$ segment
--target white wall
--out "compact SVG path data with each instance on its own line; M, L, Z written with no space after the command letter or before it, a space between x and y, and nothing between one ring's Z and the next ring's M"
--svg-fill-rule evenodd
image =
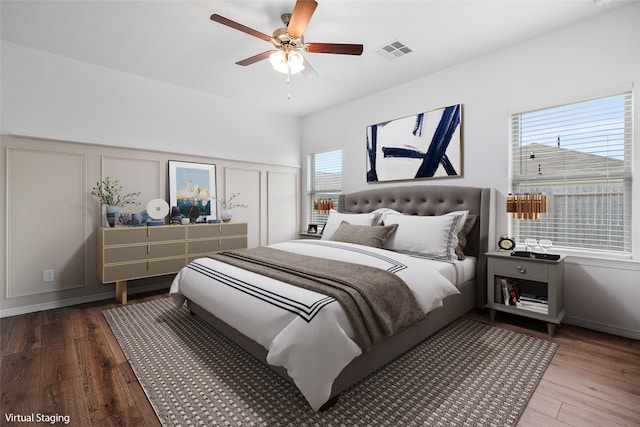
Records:
M40 51L3 41L1 46L2 74L2 98L0 128L1 135L11 133L55 139L200 155L228 159L297 166L300 161L301 122L299 118L273 114L223 99L95 65Z
M463 103L464 177L431 182L445 185L464 185L496 188L495 236L507 233L508 219L504 207L504 197L509 191L509 121L511 113L592 97L631 87L635 81L634 97L638 100L640 76L640 3L634 3L596 18L462 64L451 68L307 117L303 121L303 154L343 147L343 189L348 192L371 188L366 182L365 129L368 125L457 103ZM575 256L569 257L565 277L566 322L640 338L640 312L637 308L640 295L640 215L634 215L635 261L591 260ZM635 109L635 165L640 164L640 111ZM640 185L635 185L633 201L640 200ZM408 181L399 185L416 184Z

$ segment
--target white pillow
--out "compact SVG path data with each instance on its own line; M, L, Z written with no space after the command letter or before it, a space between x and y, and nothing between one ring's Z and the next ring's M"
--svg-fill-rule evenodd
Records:
M414 253L434 259L450 260L456 259L455 250L458 243L457 234L464 224L464 212L435 216L387 215L384 221L385 225L399 224L396 232L384 243L384 248L396 251Z
M334 233L343 221L353 225L365 225L370 226L374 217L373 213L356 214L340 213L334 210L331 210L327 222L322 231L322 240L329 240Z
M465 210L463 211L455 211L445 214L445 216L453 216L462 215L463 217L459 220L455 231L456 235L461 231L469 214L469 210Z
M371 212L375 215L372 221L372 225L375 226L379 226L384 224L384 219L386 215L403 215L402 213L389 208L379 208Z

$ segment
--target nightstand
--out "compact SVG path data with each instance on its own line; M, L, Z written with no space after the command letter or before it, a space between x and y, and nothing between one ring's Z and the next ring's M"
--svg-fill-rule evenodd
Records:
M495 315L496 311L506 312L547 322L547 330L549 335L553 337L555 326L560 324L566 312L563 298L564 276L564 255L558 260L547 260L512 256L509 252L494 251L486 253L487 259L487 302L486 307L490 312L491 321L495 321ZM512 301L514 292L520 293L520 299L514 306Z

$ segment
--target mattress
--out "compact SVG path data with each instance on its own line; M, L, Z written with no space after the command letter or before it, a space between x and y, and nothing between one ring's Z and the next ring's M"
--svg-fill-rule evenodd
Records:
M333 298L281 282L208 258L201 258L194 261L178 273L172 284L170 292L177 306L189 299L268 350L267 361L274 366L283 366L313 408L317 410L329 397L333 382L345 366L363 352L354 340L354 334L344 310ZM471 269L472 260L446 263L421 259L381 249L347 243L310 240L295 240L271 245L275 249L307 255L352 262L384 269L400 276L412 291L425 314L441 306L445 297L459 293L454 283L464 281L465 276Z

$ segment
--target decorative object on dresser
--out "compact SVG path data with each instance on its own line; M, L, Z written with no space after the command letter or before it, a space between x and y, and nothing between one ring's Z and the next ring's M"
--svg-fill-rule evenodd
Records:
M177 310L167 298L108 310L103 313L160 421L163 426L195 425L205 420L207 425L352 426L358 425L473 426L482 425L515 426L557 348L553 342L466 319L459 319L377 371L357 385L346 391L344 398L327 411L314 413L294 386L272 372L205 322L189 313L186 307Z
M163 224L166 217L169 213L169 205L165 200L161 199L152 199L147 205L147 213L149 217L153 220L159 221Z
M197 207L199 214L206 217L211 216L217 217L216 198L216 166L212 164L185 162L169 160L168 164L169 170L169 182L170 206L178 206L182 216L189 217L186 210L190 207Z
M146 213L134 213L132 216L132 221L131 225L136 226L142 226L146 225L149 217L150 216Z
M142 193L138 192L121 194L124 187L120 184L118 180L112 180L108 176L101 181L97 182L89 193L97 198L106 208L107 221L110 227L115 227L116 215L118 212L118 208L128 205L138 205L137 197Z
M461 135L462 113L462 103L446 107L398 119L387 121L369 126L366 131L367 159L367 182L377 182L429 178L462 177L462 139Z
M220 218L223 222L227 222L231 220L233 214L232 210L235 208L247 208L248 205L237 202L236 199L239 195L239 193L232 193L232 195L228 198L223 199L217 198L216 199L220 206L221 211Z
M247 223L231 223L229 224L215 224L169 225L153 227L98 227L97 232L97 271L100 281L104 284L116 283L116 300L124 304L127 300L127 281L141 278L165 275L175 273L194 259L214 254L221 251L233 249L242 249L247 247Z
M506 312L547 322L548 335L553 336L556 325L560 324L565 314L563 289L564 271L564 256L558 256L558 259L548 259L511 257L507 252L487 252L487 302L486 306L490 311L491 321L495 320L496 311Z
M172 206L171 208L171 212L170 223L173 224L180 224L181 222L182 216L181 218L180 208L177 206Z

